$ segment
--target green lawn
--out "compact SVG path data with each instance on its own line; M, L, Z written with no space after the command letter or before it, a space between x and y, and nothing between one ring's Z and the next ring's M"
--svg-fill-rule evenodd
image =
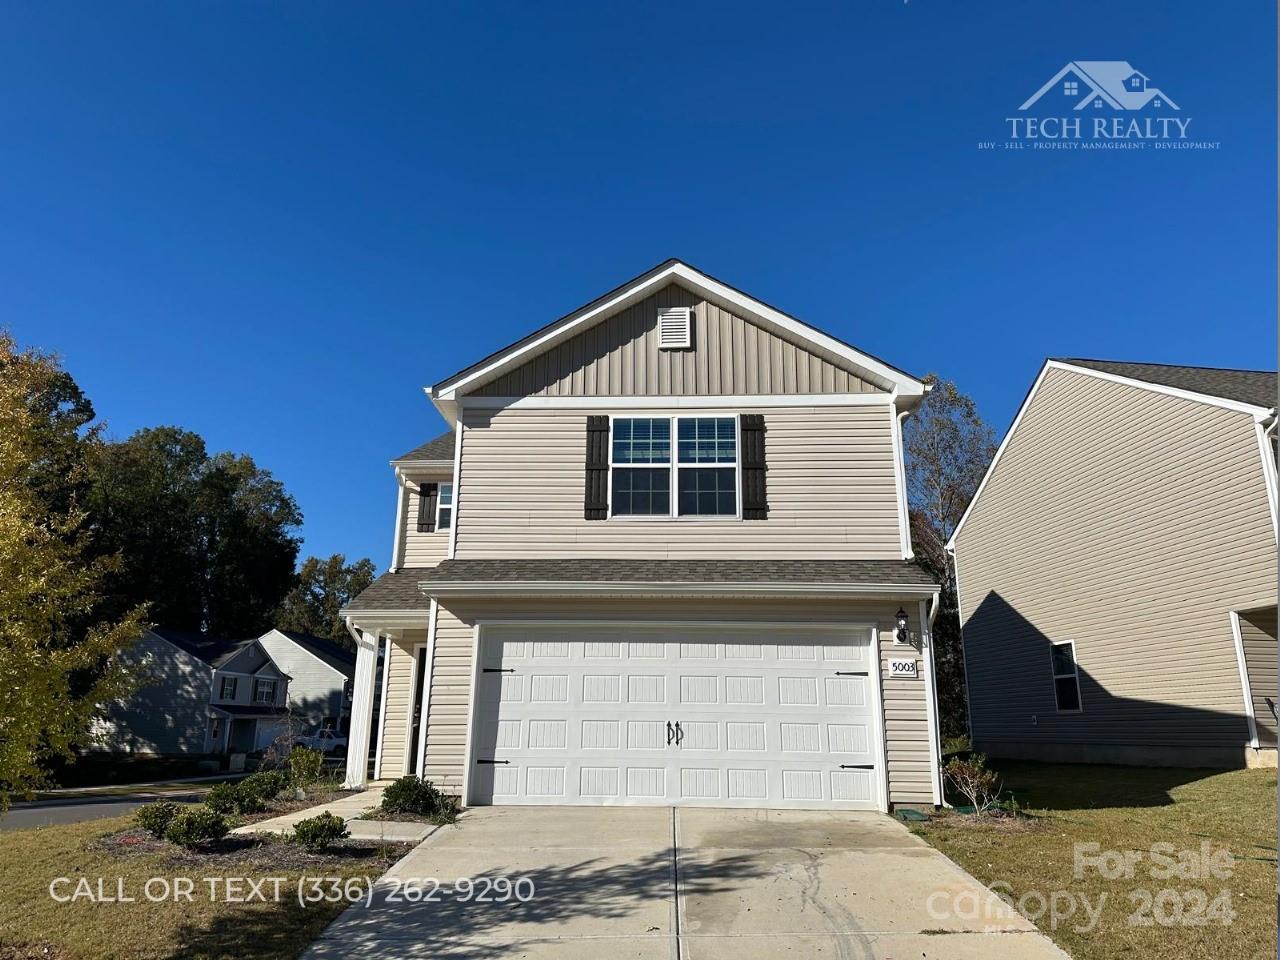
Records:
M343 908L343 904L326 902L303 907L297 901L297 877L377 877L405 851L399 847L351 849L313 855L280 840L260 847L231 839L223 842L221 854L198 855L158 842L142 842L135 851L103 840L133 825L131 818L123 817L70 825L0 833L0 960L200 960L206 958L293 960ZM50 896L50 881L62 877L104 879L105 892L114 894L118 877L137 903L59 903ZM228 903L223 887L213 900L203 877L242 878L284 877L281 901ZM192 902L147 902L142 893L148 878L193 877L196 883ZM248 884L241 884L240 897L248 895ZM75 887L58 887L59 893L71 893Z
M1274 770L1215 771L1048 764L992 762L1028 817L1023 821L981 824L954 814L943 815L912 829L988 885L1003 882L1015 901L1028 893L1062 891L1103 905L1096 927L1086 932L1072 929L1084 922L1083 907L1053 930L1048 915L1034 920L1077 960L1238 960L1277 957L1276 774ZM1205 842L1231 853L1230 876L1156 878L1149 852L1157 841L1199 854ZM1144 854L1133 863L1133 877L1108 879L1096 869L1086 869L1082 878L1075 877L1075 844L1097 843L1101 850ZM1210 905L1225 891L1218 904L1228 904L1235 916L1233 921L1197 923L1201 891ZM1169 888L1158 905L1147 902L1142 890L1154 897ZM1033 909L1038 903L1033 894L1027 902Z

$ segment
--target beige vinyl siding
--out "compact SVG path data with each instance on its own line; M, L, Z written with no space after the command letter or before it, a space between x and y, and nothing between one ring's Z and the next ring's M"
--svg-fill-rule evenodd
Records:
M1241 636L1250 687L1256 728L1260 747L1275 749L1277 742L1277 610L1273 607L1269 609L1240 613Z
M383 668L389 671L386 688L386 698L382 713L382 748L377 776L382 779L393 779L412 771L411 759L406 756L409 741L407 736L413 688L414 666L417 645L426 644L427 632L425 628L420 631L408 631L391 643L389 648L390 660Z
M917 656L911 647L891 642L898 602L859 602L713 601L666 600L638 601L471 600L442 603L438 609L435 662L427 731L426 776L451 792L460 793L465 766L475 622L482 620L615 620L640 623L647 621L844 622L876 625L881 637L881 658ZM890 802L900 804L932 804L925 684L923 674L918 678L883 681L887 759ZM910 630L920 631L913 603Z
M403 499L403 513L399 527L404 541L400 564L405 567L432 567L447 557L451 531L447 529L428 532L418 532L418 515L420 500L419 483L433 483L452 482L452 472L415 475L408 476Z
M1049 369L956 541L956 553L974 739L981 742L1240 747L1248 737L1228 611L1275 603L1276 546L1251 416L1061 369ZM1057 713L1050 662L1050 641L1074 640L1083 708L1081 713Z
M482 396L612 396L861 393L880 390L841 366L756 325L672 283L658 293L597 324L472 392ZM657 317L660 307L693 307L692 350L658 350Z
M769 517L764 521L635 519L583 520L586 412L573 410L515 409L465 412L456 552L458 558L519 557L885 559L902 557L892 439L895 424L890 405L782 407L764 409ZM660 416L682 411L645 410L639 415ZM621 407L608 412L630 416L637 411Z

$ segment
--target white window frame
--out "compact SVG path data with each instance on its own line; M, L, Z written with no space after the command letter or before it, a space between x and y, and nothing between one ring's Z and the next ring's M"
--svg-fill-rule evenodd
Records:
M1057 713L1072 714L1083 712L1083 699L1079 679L1076 651L1073 640L1051 641L1050 658L1051 673L1054 690L1055 709ZM1074 680L1077 692L1077 709L1064 709L1058 704L1057 681L1069 677ZM1072 672L1059 674L1054 663L1053 649L1060 646L1070 646L1072 655Z
M253 700L253 704L274 704L276 700L277 689L276 685L277 681L273 679L263 678L254 678ZM268 685L271 692L270 698L266 700L261 699L259 696L260 685Z
M437 481L437 502L435 522L435 532L452 529L454 515L454 486L452 481ZM442 510L450 510L450 522L448 527L442 527L441 522ZM449 487L450 499L449 504L443 504L441 495L444 487Z
M607 506L607 519L623 521L670 521L733 522L742 520L741 418L739 414L722 411L699 411L695 414L669 414L647 415L642 413L609 414ZM613 458L613 444L614 422L619 419L671 420L669 461L665 464L617 464L617 468L667 468L669 472L669 512L665 514L633 514L613 515L612 510L612 483L615 466ZM679 420L732 419L734 426L735 460L734 464L735 514L698 514L680 515L678 509L678 469L716 468L727 469L729 465L722 463L694 463L681 465L678 461L678 436Z

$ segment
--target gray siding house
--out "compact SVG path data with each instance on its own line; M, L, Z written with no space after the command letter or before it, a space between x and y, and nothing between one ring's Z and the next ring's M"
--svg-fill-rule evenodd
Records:
M342 611L358 642L347 783L364 785L367 744L375 744L375 779L419 772L470 804L631 804L876 809L941 802L930 626L939 588L912 559L901 456L901 424L926 393L921 381L681 262L672 259L432 386L427 393L449 429L392 462L397 488L391 569ZM385 658L378 725L371 722L379 650Z
M959 586L972 738L976 747L992 755L1052 760L1220 766L1275 765L1277 677L1276 641L1277 509L1275 446L1277 383L1276 373L1088 360L1050 360L1042 369L950 543Z
M298 734L328 725L342 726L355 656L320 638L272 630L257 639L233 640L155 626L126 655L135 674L143 681L127 700L106 704L94 725L91 751L157 755L190 755L250 752L266 749L292 725Z

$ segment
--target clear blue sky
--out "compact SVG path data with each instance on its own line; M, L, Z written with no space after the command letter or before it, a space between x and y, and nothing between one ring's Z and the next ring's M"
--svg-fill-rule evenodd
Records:
M118 437L145 425L174 424L202 433L212 448L246 452L285 481L306 515L304 551L389 559L395 490L388 460L443 428L420 389L664 259L675 255L907 370L953 377L1002 432L1046 354L1274 369L1276 354L1276 21L1272 3L1058 3L863 0L826 6L759 4L308 3L6 3L0 46L0 320L23 342L58 351ZM1178 101L1195 137L1221 142L1219 151L1062 154L977 150L978 141L1006 139L1005 117L1070 59L1127 60Z

